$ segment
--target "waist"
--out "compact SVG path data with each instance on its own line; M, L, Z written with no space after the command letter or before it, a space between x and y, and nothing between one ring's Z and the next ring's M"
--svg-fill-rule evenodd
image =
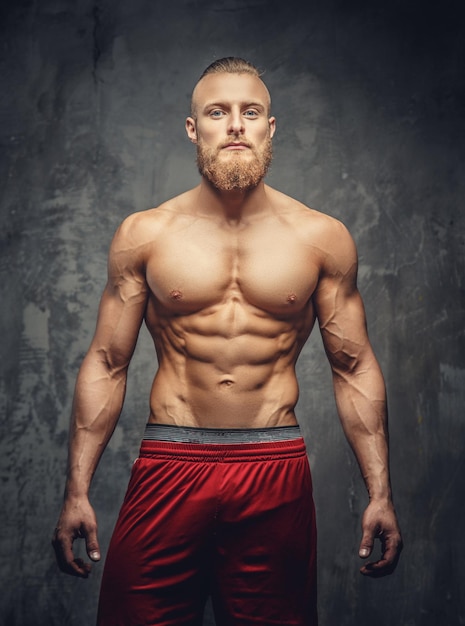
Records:
M275 461L296 458L306 459L306 447L298 426L265 428L261 429L226 429L183 427L148 424L140 448L140 457L166 461L176 461L211 463L228 463L254 461Z
M176 369L163 368L158 370L150 395L150 417L148 421L152 423L171 423L172 416L183 416L182 424L206 428L258 428L296 424L294 412L298 397L298 387L295 372L290 368L277 374L273 374L270 367L235 367L230 373L219 376L216 368L211 364L197 364L189 361L186 365L186 376L177 373Z
M202 428L161 424L146 424L143 441L157 441L177 443L216 444L222 445L233 444L247 444L289 441L303 438L299 426L283 426L264 428Z

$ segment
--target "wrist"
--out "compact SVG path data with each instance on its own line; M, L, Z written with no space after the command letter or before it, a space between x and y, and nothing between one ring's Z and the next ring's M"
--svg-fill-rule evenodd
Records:
M388 507L393 507L393 504L391 492L386 493L369 494L369 505L376 505L383 508Z
M72 484L67 484L65 487L64 500L70 502L76 501L88 500L88 486L83 486Z
M369 501L372 502L388 503L392 501L392 495L391 488L388 486L379 487L379 486L375 488L371 487L367 488L368 493Z
M390 502L392 498L391 486L388 472L383 471L376 475L365 476L365 482L370 502L374 501L385 502Z

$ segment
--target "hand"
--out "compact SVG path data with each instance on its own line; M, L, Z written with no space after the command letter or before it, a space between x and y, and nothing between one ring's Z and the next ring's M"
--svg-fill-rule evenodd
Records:
M372 500L365 511L362 520L362 528L363 534L358 555L362 558L368 558L372 552L375 538L380 539L381 543L382 553L381 557L378 561L365 564L360 570L363 575L374 577L380 577L391 574L395 570L403 545L399 527L392 502Z
M71 575L86 578L90 575L91 565L80 558L74 558L73 543L76 538L85 538L87 553L90 559L95 562L100 560L100 551L97 536L97 525L95 513L86 497L85 499L69 500L65 501L52 541L58 565L62 571Z

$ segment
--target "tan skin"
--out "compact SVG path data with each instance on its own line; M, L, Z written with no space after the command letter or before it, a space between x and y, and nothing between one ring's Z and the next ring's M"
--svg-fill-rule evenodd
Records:
M337 406L343 428L356 456L368 490L369 502L362 519L362 538L358 554L364 559L371 554L376 537L381 540L382 558L361 568L362 574L377 577L393 572L403 545L391 497L389 476L386 398L383 378L368 338L363 304L356 285L357 255L353 241L342 223L308 208L263 183L248 191L218 191L203 176L199 186L153 209L129 216L118 229L110 248L108 280L100 305L96 332L77 379L70 433L69 464L64 503L53 541L58 563L64 572L87 578L91 565L73 556L73 540L83 537L91 561L100 560L96 517L88 498L89 487L100 458L116 426L124 400L127 372L143 320L153 337L159 364L151 391L149 423L222 428L250 428L296 425L294 410L299 395L294 364L317 319L332 372ZM218 159L253 159L250 148L237 145L239 135L259 149L275 131L275 119L269 116L269 93L260 79L248 74L210 74L197 85L193 95L194 115L185 122L190 141L217 148L228 137L232 144L221 150Z

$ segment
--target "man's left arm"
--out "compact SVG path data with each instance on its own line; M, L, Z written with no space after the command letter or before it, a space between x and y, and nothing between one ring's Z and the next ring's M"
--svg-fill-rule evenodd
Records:
M346 436L355 454L368 491L369 502L362 519L362 538L359 550L360 558L366 558L372 553L375 538L381 539L382 555L378 561L365 564L360 570L362 574L377 577L392 573L396 566L402 547L402 540L392 500L389 469L388 431L386 393L383 376L368 338L364 306L357 288L357 253L352 239L343 225L335 221L326 243L326 251L321 264L320 279L313 298L325 349L331 366L336 403L341 422Z

